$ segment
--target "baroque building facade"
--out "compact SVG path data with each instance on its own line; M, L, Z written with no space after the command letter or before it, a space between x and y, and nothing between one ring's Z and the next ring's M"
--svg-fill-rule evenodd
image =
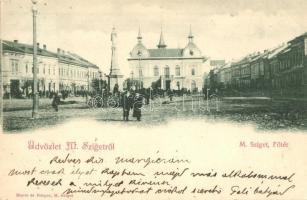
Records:
M163 32L161 30L160 39L157 48L149 49L143 45L140 29L137 38L137 43L132 50L128 59L129 65L131 72L131 78L136 80L142 83L143 87L147 88L151 87L154 82L160 82L161 89L166 90L172 89L177 90L185 89L192 91L198 91L202 90L203 86L204 75L206 68L204 63L208 60L202 54L200 50L194 42L194 37L191 30L188 36L188 42L185 48L168 48L164 40Z
M52 92L60 92L64 90L74 93L90 90L90 84L92 80L99 77L99 68L83 58L75 54L58 49L57 54L48 50L45 44L41 48L38 42L37 47L38 51L38 89L40 93L44 94ZM3 48L2 65L2 79L4 95L8 97L19 95L26 96L30 95L32 91L33 79L33 46L31 45L19 43L16 39L13 41L2 41Z

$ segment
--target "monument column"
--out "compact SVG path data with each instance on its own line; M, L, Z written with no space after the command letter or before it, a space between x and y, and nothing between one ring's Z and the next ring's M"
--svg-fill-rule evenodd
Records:
M118 89L121 90L122 90L123 76L120 71L120 69L118 63L116 41L117 43L117 34L114 27L113 27L111 35L111 40L112 44L111 49L112 53L111 58L111 64L109 76L110 91L113 93L113 92L115 85L118 85Z

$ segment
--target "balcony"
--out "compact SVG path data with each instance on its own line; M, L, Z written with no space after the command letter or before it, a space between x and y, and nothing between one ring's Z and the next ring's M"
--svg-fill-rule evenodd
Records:
M168 75L162 75L162 78L166 80L171 80L175 77L172 75L166 74Z

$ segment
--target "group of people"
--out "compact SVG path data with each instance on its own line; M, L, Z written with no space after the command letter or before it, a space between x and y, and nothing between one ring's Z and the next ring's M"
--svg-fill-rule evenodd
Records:
M132 90L126 90L122 95L122 99L121 97L122 102L121 103L123 110L123 120L125 121L129 121L129 116L131 108L133 112L133 114L132 116L136 118L139 122L141 119L141 108L143 104L143 96L139 93L135 92Z
M136 92L132 90L127 90L121 94L121 105L123 109L123 120L125 121L129 121L129 118L130 110L132 110L132 116L136 118L138 120L136 121L141 121L141 117L142 115L141 110L143 103L143 95L142 95L138 92ZM56 93L53 95L52 106L57 113L58 110L58 105L61 103L60 96Z

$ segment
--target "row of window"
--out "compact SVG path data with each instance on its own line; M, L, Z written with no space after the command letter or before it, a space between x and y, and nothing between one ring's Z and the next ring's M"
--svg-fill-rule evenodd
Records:
M302 71L294 71L281 76L282 77L277 76L273 76L271 80L272 80L272 84L273 88L281 88L291 86L298 86L302 84L303 82L303 75ZM225 83L230 83L231 81L233 85L239 87L249 86L251 80L249 79L238 78L236 79L229 75L231 74L229 73L225 73L224 75L224 79ZM278 64L273 65L276 66L278 66ZM263 84L263 80L261 80L262 82Z
M257 65L252 65L251 68L249 66L245 67L237 68L233 70L232 71L232 76L236 76L247 75L255 76L264 75L264 65L260 64L255 64Z
M168 66L164 68L164 72L163 75L167 77L171 76L170 75L170 69ZM153 69L153 72L154 76L158 76L160 75L159 71L159 67L157 66L156 65ZM175 69L175 76L180 76L181 74L181 69L178 65ZM143 72L142 68L139 68L139 76L141 77L143 76ZM191 74L193 77L196 73L195 72L195 68L192 68L191 70Z
M264 67L263 63L257 63L251 66L251 76L260 76L258 75L263 76L264 74Z
M48 70L46 70L47 66L48 65L44 65L42 66L37 68L38 72L37 70L38 75L39 73L51 75L51 74L55 75L55 66L51 67L51 65L48 66ZM12 74L17 75L20 71L21 73L21 69L19 68L19 64L18 60L12 59L10 60L11 66L11 70ZM25 68L25 70L26 74L31 73L33 73L33 70L32 63L26 63ZM41 71L40 69L41 67Z
M273 88L283 88L291 86L298 86L302 84L303 82L303 73L297 72L291 72L293 73L289 73L281 77L279 77L273 78L272 83Z
M63 68L59 68L59 75L61 76L65 76L73 78L87 78L87 72L78 70L68 69ZM45 64L44 65L40 65L37 69L38 70L37 73L52 75L56 75L56 71L55 66L48 65L48 68L46 64ZM19 67L19 63L17 59L11 59L10 62L11 67L11 71L13 75L17 75L21 70ZM31 73L33 74L33 68L32 63L26 63L25 68L25 70L26 74ZM92 78L97 78L98 76L98 74L94 72L89 72L89 77ZM31 72L30 70L31 68Z
M82 71L74 69L60 68L59 69L59 73L61 77L66 76L66 77L77 78L87 78L87 73L88 75L87 71L82 70ZM89 77L92 78L98 78L98 74L94 72L89 72Z
M280 65L282 70L285 69L290 68L292 66L300 65L304 62L303 61L304 56L302 51L297 51L299 50L292 52L287 53L289 54L283 57L285 58L281 58L279 62Z
M273 73L278 73L288 69L297 65L293 65L293 66L289 64L289 61L285 60L284 61L280 61L279 63L272 65L272 68L271 69ZM301 64L303 63L298 63Z

